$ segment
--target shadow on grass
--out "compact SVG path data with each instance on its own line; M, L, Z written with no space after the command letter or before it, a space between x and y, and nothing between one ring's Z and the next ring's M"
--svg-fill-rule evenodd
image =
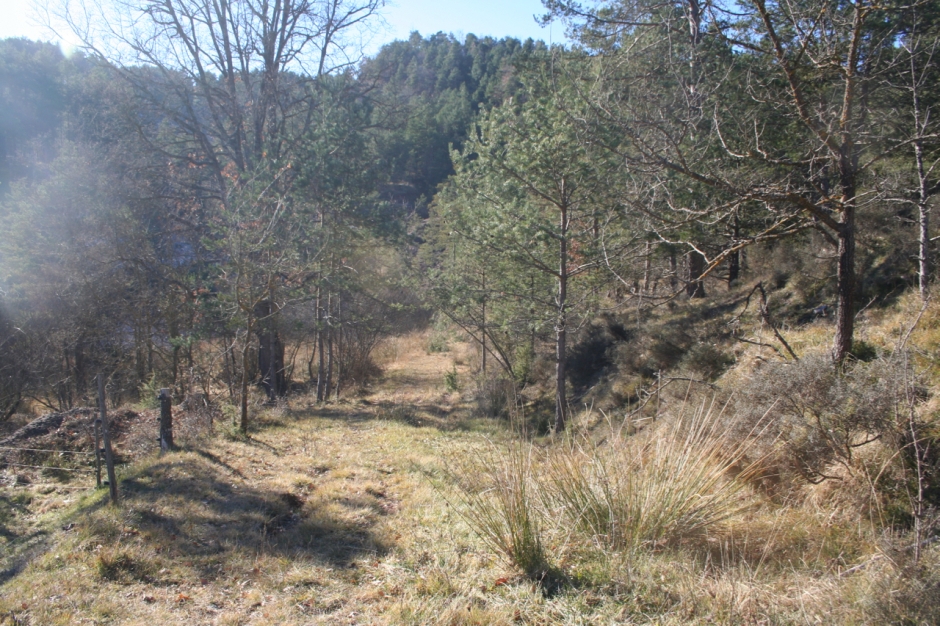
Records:
M241 471L227 463L212 453L202 449L191 449L191 452L227 470L240 478L245 479L246 477Z
M50 548L51 542L48 531L40 530L25 536L17 536L11 533L8 535L4 533L11 540L16 539L16 544L7 546L6 553L0 556L0 586L19 574L29 563L43 554Z
M473 432L481 421L496 423L501 421L495 418L478 418L471 415L468 410L461 408L455 410L431 404L412 404L404 402L381 401L369 403L366 407L320 406L297 412L300 419L313 418L340 421L347 423L390 422L400 423L417 428L433 428L443 432Z
M245 484L236 477L239 473L207 452L166 456L124 478L121 482L123 506L132 511L131 522L142 541L151 544L165 557L175 560L200 561L207 578L231 557L262 554L314 560L337 567L347 567L361 555L382 555L388 548L373 532L376 519L370 521L354 515L356 521L347 521L307 503L301 494L263 490ZM360 507L363 503L350 501L348 507ZM338 505L347 506L347 502L339 500Z

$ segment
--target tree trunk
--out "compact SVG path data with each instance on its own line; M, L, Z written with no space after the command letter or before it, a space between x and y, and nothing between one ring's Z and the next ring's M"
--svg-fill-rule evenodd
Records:
M146 359L146 355L144 339L143 324L142 320L138 317L134 322L134 336L135 348L134 352L135 364L135 370L138 386L147 381Z
M921 298L926 301L929 296L929 284L930 258L929 245L930 241L929 234L929 194L927 178L924 165L922 142L918 141L914 143L915 160L918 176L918 215L919 237L918 272L918 285Z
M337 294L336 317L337 324L335 333L336 339L336 346L335 350L337 355L335 370L331 376L334 398L338 400L340 395L341 387L343 380L343 341L344 337L343 328L343 307L341 294Z
M729 257L728 264L729 262L728 271L728 289L730 290L734 287L740 276L740 251L734 251Z
M703 255L696 250L692 250L688 255L689 263L689 281L686 288L689 299L700 298L704 298L706 295L703 282L701 278L705 268L705 259Z
M834 361L841 363L852 350L854 327L855 281L854 270L855 243L854 222L854 209L846 209L843 213L842 227L839 233L838 242L838 252L837 289L838 293L837 310L837 323L834 353Z
M73 385L69 382L74 375L74 372L69 353L69 349L66 344L62 349L62 353L64 362L64 373L65 371L64 381L56 385L56 389L58 398L58 402L60 411L65 411L71 409L72 395L72 389Z
M179 376L179 355L180 351L179 334L179 329L177 320L175 315L169 314L167 321L168 332L172 348L171 353L171 365L172 371L171 378L173 386L176 388Z
M729 290L734 286L740 275L741 265L741 250L736 250L728 257L728 286ZM740 228L737 214L734 213L732 225L732 245L736 245L740 237Z
M566 375L566 332L567 328L566 311L567 285L568 276L567 271L567 208L561 207L560 228L559 265L556 332L556 405L554 430L557 434L563 432L566 426L567 416Z
M670 272L670 286L673 293L677 292L678 282L678 268L676 254L674 249L670 248L669 254Z
M314 369L313 365L316 359L318 353L317 348L317 338L318 334L315 332L314 340L309 359L308 359L307 363L308 383L312 383L315 378Z
M333 341L332 316L332 293L328 291L326 304L325 331L326 337L325 356L326 360L323 378L323 401L329 400L332 388L333 360Z
M246 331L242 353L242 374L241 387L240 410L240 422L238 426L241 433L247 436L248 426L248 399L249 377L249 351L251 336L253 329L251 319L246 326Z
M238 358L236 352L237 334L232 335L226 335L224 338L227 344L225 353L226 365L229 369L228 383L230 398L233 404L237 401L237 394L238 382L237 378L238 366Z
M317 402L322 402L324 399L324 385L326 381L325 366L324 334L322 326L323 317L321 307L321 288L318 286L316 300L316 328L317 326L316 338L318 358L317 381Z
M485 380L486 372L486 289L486 278L485 267L482 271L482 289L481 320L481 341L482 349L481 372Z
M258 365L262 377L261 382L270 402L275 402L277 398L285 395L287 388L284 361L284 346L280 339L277 327L275 306L271 300L267 299L259 303L254 314L259 321L258 328L259 347L258 352Z
M83 340L79 339L76 343L73 352L73 368L75 384L74 386L78 402L84 405L87 405L86 365L83 344Z
M836 363L842 363L852 350L854 327L856 284L854 263L855 259L855 209L856 191L855 168L851 157L846 153L851 151L845 147L840 161L842 196L842 207L840 225L838 233L837 305L836 334L833 356Z

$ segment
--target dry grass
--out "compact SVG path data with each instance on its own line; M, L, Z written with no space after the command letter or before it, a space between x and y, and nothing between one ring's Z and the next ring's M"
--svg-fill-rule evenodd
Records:
M550 528L534 528L565 582L548 593L480 539L448 501L459 500L459 481L448 480L448 472L462 461L483 458L481 450L506 450L511 438L496 421L475 418L468 397L445 389L443 374L456 366L460 378L470 381L472 353L465 344L451 343L449 353L427 353L427 335L417 334L388 341L378 352L387 375L364 398L316 406L303 397L257 415L250 438L195 438L179 452L159 457L151 451L119 470L124 500L118 509L105 504L105 495L76 481L40 480L0 489L0 623L57 624L100 623L131 624L797 624L816 623L883 624L907 615L916 623L931 623L929 600L937 585L905 564L903 537L890 540L901 548L890 550L884 532L823 490L799 501L775 502L741 492L751 506L676 543L649 541L629 550L574 539L570 521L560 516ZM921 568L940 560L940 548L935 543L925 548ZM534 442L537 451L559 445L547 440ZM822 345L808 330L802 345ZM484 484L481 475L466 475L462 480ZM499 482L499 467L489 477Z
M555 578L555 570L543 541L546 519L539 502L541 486L536 474L542 469L533 446L523 440L509 443L507 450L490 444L478 456L472 455L460 459L448 472L448 478L459 488L459 503L456 508L486 545L515 565L530 579L538 583L545 583L549 576Z
M750 441L746 436L738 442L733 429L722 423L722 408L712 401L697 408L683 407L673 419L646 427L639 434L628 436L616 430L603 445L594 444L585 437L577 438L548 457L544 494L554 511L562 511L570 526L583 528L591 539L617 549L633 550L681 540L703 533L736 513L744 505L742 495L756 466L740 467Z

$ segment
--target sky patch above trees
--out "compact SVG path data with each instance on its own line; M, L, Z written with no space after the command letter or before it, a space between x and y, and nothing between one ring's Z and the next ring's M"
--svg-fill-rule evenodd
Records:
M544 27L540 26L535 18L544 14L545 10L540 0L398 0L386 3L381 13L385 23L374 25L373 31L363 43L365 53L370 56L376 54L382 46L393 41L407 39L412 31L417 31L426 37L439 32L456 34L460 40L467 34L474 34L480 37L513 37L523 41L528 38L544 41L549 44L569 43L563 26L557 23ZM3 9L4 18L0 23L0 38L23 37L39 41L59 42L66 54L80 43L67 29L58 29L54 34L46 27L40 10L31 3L13 0L1 0L0 5Z

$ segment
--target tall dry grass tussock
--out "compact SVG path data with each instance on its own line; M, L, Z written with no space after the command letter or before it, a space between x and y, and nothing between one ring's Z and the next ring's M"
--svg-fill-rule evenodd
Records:
M534 580L544 579L553 569L543 540L545 523L543 511L538 503L540 487L534 468L537 453L529 442L513 441L503 451L491 443L487 452L465 457L449 470L450 478L458 485L458 498L457 509L470 526L489 548L506 558Z
M547 509L559 511L566 522L588 534L592 539L612 548L624 550L658 546L695 535L739 512L747 503L743 493L757 464L740 468L751 438L736 439L722 414L723 410L712 401L701 405L693 413L684 408L675 417L647 427L634 436L623 435L624 429L617 430L602 444L594 444L586 437L573 437L547 457L541 493Z
M743 510L751 502L745 492L757 464L741 467L751 438L739 439L713 401L647 427L636 435L625 435L626 429L611 429L611 435L601 443L592 443L588 434L574 435L544 450L529 442L512 441L503 449L492 443L489 453L468 457L449 473L458 490L458 510L484 543L519 567L527 575L535 579L553 570L551 564L563 562L565 547L574 543L626 552L647 548L653 549L694 536Z

